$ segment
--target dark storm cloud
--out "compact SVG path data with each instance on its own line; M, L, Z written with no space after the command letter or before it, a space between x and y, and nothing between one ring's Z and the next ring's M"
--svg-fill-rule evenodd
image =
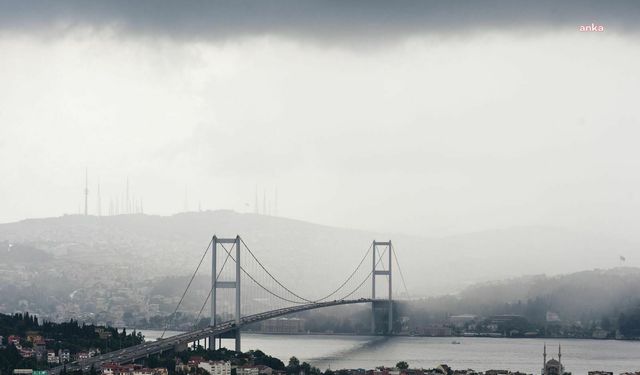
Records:
M49 33L53 31L63 31L80 27L115 27L119 32L152 37L157 36L181 39L220 39L267 34L318 40L391 39L416 34L467 34L495 30L522 31L528 33L544 32L557 29L577 29L577 25L595 22L605 25L608 31L624 33L637 31L640 18L640 1L503 1L497 0L475 1L422 1L414 0L386 1L381 0L307 1L303 0L211 1L124 0L102 1L72 0L46 1L0 1L0 31Z

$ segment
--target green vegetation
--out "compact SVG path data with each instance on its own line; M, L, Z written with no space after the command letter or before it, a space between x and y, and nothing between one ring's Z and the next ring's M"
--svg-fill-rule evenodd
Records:
M8 337L12 335L19 336L22 347L32 347L33 343L26 339L27 335L38 335L46 340L46 348L56 351L60 349L67 349L73 354L93 348L99 349L102 353L143 343L144 338L141 334L134 331L129 335L125 330L118 332L116 328L81 324L74 320L65 323L39 322L36 317L24 312L24 314L6 315L0 313L0 336ZM0 349L0 368L3 374L10 373L13 368L28 368L45 369L49 367L45 357L44 362L36 362L36 358L22 358L19 351L12 345L8 345L5 349Z

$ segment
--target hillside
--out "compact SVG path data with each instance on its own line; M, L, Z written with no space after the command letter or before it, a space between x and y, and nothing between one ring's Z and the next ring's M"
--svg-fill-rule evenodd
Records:
M321 277L328 288L339 283L359 261L373 239L393 239L410 291L415 295L436 295L458 291L474 283L531 274L560 274L598 268L608 268L620 265L619 254L625 255L629 266L640 266L637 246L610 238L554 228L538 227L523 227L438 238L428 238L336 228L283 218L226 211L207 211L178 214L169 217L146 215L125 215L105 217L66 216L57 218L35 219L0 225L0 241L35 248L56 257L81 263L135 266L141 274L151 277L189 274L195 267L201 253L213 234L228 236L239 234L272 271L284 280L292 280L302 291L317 289L316 280Z

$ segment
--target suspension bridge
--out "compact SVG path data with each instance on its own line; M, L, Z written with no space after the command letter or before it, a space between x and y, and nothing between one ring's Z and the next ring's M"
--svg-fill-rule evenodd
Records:
M167 321L160 339L53 368L50 372L58 375L65 366L67 371L80 370L86 371L106 363L124 364L165 352L186 350L191 344L211 349L222 348L222 339L234 339L236 352L241 350L241 331L243 327L266 320L303 311L333 306L371 303L371 334L393 334L394 321L393 294L393 264L398 268L404 292L408 294L396 253L391 241L373 241L358 264L342 283L326 294L314 297L304 297L287 286L270 272L240 236L233 238L219 238L214 235L206 248L175 309ZM193 282L209 253L211 262L211 282L209 292L199 310L191 331L164 338L171 317L176 316ZM201 329L195 326L209 305L209 325ZM370 266L366 266L369 256L371 260Z

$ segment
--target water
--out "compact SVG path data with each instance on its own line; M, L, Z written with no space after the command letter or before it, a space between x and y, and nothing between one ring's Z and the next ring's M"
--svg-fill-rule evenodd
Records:
M491 369L503 369L523 371L538 375L542 366L542 346L547 341L548 360L552 356L557 358L557 345L562 344L562 358L566 370L576 374L586 374L591 370L602 370L611 371L615 374L628 371L640 371L640 342L604 340L540 339L468 338L384 337L310 335L278 335L242 334L242 350L259 349L270 355L280 358L286 363L292 355L322 369L361 368L369 369L379 365L392 366L402 360L407 361L411 367L421 368L432 368L444 362L456 369L470 368L480 371ZM142 331L148 339L155 339L162 332L152 331ZM452 344L452 340L460 341L459 345ZM232 348L232 342L228 341L227 346Z

